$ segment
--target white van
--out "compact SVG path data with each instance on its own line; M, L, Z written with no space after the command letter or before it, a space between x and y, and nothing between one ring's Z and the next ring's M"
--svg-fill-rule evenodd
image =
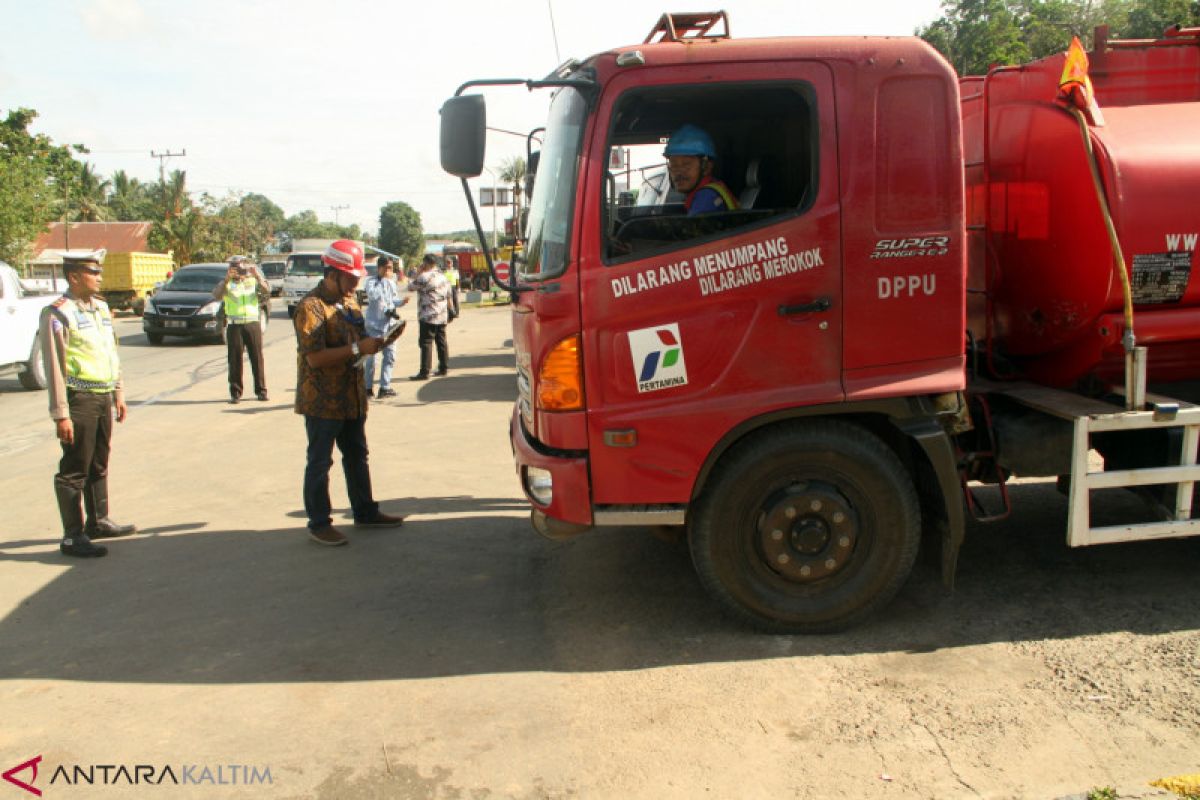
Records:
M287 308L288 316L293 318L297 304L322 280L324 268L321 251L303 251L289 254L286 261L287 265L283 282L283 295Z

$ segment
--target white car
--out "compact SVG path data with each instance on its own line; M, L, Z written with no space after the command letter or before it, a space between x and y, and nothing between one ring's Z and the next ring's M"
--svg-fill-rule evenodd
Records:
M15 370L22 386L28 389L43 389L46 385L45 367L39 333L40 316L43 309L57 299L61 293L44 293L23 285L14 269L0 260L0 374Z

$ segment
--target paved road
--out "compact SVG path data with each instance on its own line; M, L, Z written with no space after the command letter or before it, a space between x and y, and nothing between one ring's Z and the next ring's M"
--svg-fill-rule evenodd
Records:
M306 541L300 499L304 430L291 411L295 348L286 316L277 312L266 338L270 402L227 406L223 348L211 345L148 346L134 318L119 321L132 414L117 432L112 470L114 515L141 525L143 534L113 543L109 558L84 562L61 559L50 481L58 454L42 395L0 380L0 720L0 772L40 754L45 796L144 797L148 787L50 785L56 766L112 764L209 767L211 782L156 791L186 797L1052 797L1107 784L1143 788L1148 779L1195 770L1200 728L1200 586L1194 540L1073 552L1060 545L1063 505L1051 486L1021 486L1015 492L1022 514L1010 525L972 531L954 598L942 594L935 571L925 564L882 617L846 635L807 638L760 636L726 620L697 586L685 550L636 530L608 530L556 545L531 534L514 477L505 429L515 390L505 308L469 309L451 328L452 374L425 384L397 381L398 398L373 407L368 425L375 492L387 511L411 515L400 532L352 532L350 547L326 550ZM215 785L219 764L271 769L270 786ZM399 376L416 371L411 331L400 342ZM346 509L343 482L334 474L334 505ZM0 784L0 797L24 795Z

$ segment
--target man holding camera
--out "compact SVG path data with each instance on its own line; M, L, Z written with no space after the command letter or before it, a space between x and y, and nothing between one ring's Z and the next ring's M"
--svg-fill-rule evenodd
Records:
M268 401L262 350L262 330L259 318L260 304L269 303L271 289L264 279L255 271L247 257L238 255L230 258L226 278L214 289L213 296L224 303L228 352L228 364L230 404L239 404L243 389L243 349L248 351L253 375L255 394L259 401Z

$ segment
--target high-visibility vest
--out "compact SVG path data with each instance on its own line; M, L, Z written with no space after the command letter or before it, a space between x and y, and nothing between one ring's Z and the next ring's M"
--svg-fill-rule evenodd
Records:
M259 307L256 282L252 280L245 281L230 281L227 285L224 297L224 309L227 322L231 324L247 324L259 322Z
M706 189L711 189L717 192L724 202L728 210L738 210L740 206L739 202L733 195L729 188L721 181L714 179L710 179L698 186L687 196L686 204L689 209L693 198L699 191Z
M457 287L459 283L459 273L457 269L446 269L443 274L452 287Z
M92 298L92 308L84 309L71 297L65 296L53 305L66 317L68 333L65 352L66 384L71 390L98 393L112 392L115 388L120 374L119 358L111 314L107 305L97 298Z

